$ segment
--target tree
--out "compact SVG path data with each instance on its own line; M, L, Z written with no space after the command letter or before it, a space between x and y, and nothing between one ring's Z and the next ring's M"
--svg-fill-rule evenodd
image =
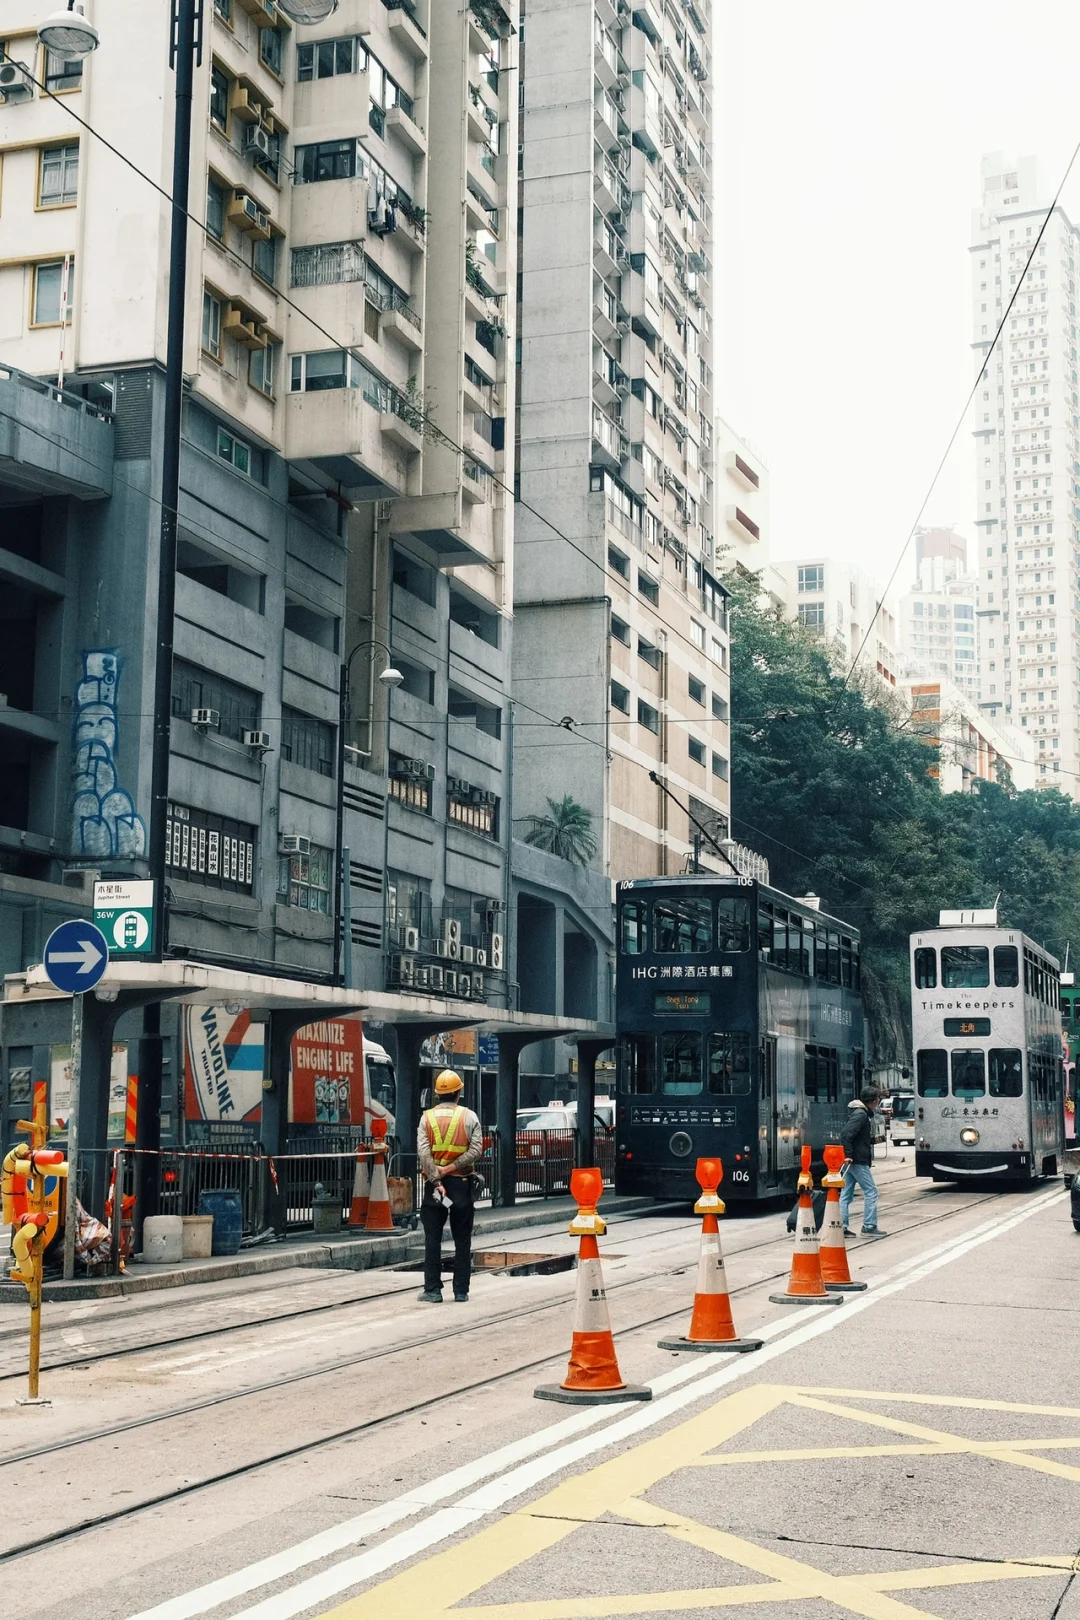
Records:
M582 806L567 793L560 802L548 797L549 814L530 816L531 825L525 836L525 842L581 866L586 866L596 853L597 841L592 829L593 813Z

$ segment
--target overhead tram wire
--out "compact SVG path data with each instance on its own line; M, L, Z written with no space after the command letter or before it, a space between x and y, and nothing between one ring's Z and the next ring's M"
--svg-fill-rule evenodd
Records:
M848 670L836 700L838 704L851 679L873 631L887 595L895 579L950 454L963 426L977 389L986 376L989 362L995 351L1044 235L1080 152L1080 140L1073 151L1026 261L1022 272L989 346L980 361L979 367L936 469L876 606L870 622Z

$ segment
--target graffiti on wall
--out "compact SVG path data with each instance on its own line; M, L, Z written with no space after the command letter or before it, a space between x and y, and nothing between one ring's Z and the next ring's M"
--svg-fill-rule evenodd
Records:
M83 673L75 692L72 780L72 846L74 854L90 857L143 855L146 844L145 828L130 794L119 784L116 757L119 733L117 709L117 696L122 664L115 648L82 652Z

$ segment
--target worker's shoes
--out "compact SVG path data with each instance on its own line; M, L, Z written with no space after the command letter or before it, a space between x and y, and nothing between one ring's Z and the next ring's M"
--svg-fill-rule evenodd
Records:
M419 1302L432 1304L443 1302L443 1297L441 1291L424 1291L418 1297Z
M468 1293L456 1292L454 1294L454 1301L458 1303L468 1303L469 1299Z

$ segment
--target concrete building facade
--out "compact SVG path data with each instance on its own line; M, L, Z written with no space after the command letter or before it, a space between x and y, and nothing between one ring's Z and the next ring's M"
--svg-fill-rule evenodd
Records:
M847 666L858 656L860 669L891 690L895 689L902 665L898 612L892 597L883 597L881 587L852 565L827 558L776 562L776 571L783 580L788 616L819 634L835 648L837 658Z
M936 530L937 535L951 535L951 543L936 550L925 549L920 543L923 531L916 536L917 574L913 584L899 603L900 633L905 675L938 675L978 702L979 682L977 623L977 576L966 569L966 546L962 536Z
M971 792L981 782L1010 784L1020 792L1035 787L1034 747L1031 739L1015 727L990 719L969 693L945 679L903 681L901 689L911 707L913 732L939 748L939 760L928 771L939 783L942 793Z

